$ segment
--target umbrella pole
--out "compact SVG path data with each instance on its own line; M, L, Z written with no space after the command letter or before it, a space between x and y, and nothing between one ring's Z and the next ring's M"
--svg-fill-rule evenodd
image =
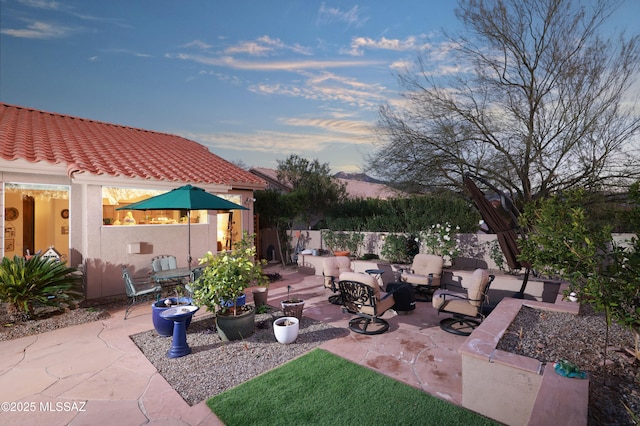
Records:
M191 256L191 233L190 226L191 222L190 217L191 209L187 210L188 230L188 267L191 268L192 257Z

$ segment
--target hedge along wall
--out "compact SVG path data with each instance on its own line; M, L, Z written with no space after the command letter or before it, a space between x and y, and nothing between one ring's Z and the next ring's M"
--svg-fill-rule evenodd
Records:
M462 233L475 233L478 229L478 223L482 218L472 202L463 199L449 194L439 194L386 200L376 199L364 199L348 200L335 205L327 212L325 221L316 228L327 228L335 230L340 230L378 232L399 232L414 233L428 228L437 223L443 224L447 222L454 226L459 226Z
M498 245L496 234L487 234L481 233L471 234L468 233L456 235L460 241L461 255L454 260L454 268L469 269L483 268L493 270L500 270L491 254L492 247ZM326 249L326 245L323 243L320 230L305 230L299 231L295 230L293 233L293 239L292 244L294 248L298 242L298 233L305 243L304 247L308 250L319 249ZM364 242L364 246L358 254L358 258L366 253L371 253L380 256L381 250L384 243L384 238L390 232L361 232L365 235ZM625 241L630 241L636 234L612 234L613 239L617 242L624 244ZM504 268L509 268L504 261Z

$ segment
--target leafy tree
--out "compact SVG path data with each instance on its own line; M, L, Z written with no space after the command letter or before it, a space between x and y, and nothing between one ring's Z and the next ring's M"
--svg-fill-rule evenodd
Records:
M634 237L628 246L618 244L613 241L609 227L603 227L591 221L588 213L581 203L583 196L582 191L575 191L530 203L522 217L522 224L532 230L526 240L521 240L523 260L529 261L534 269L543 274L559 276L569 281L571 290L576 292L580 301L589 303L598 311L605 312L608 327L614 321L632 330L636 337L635 356L640 359L640 352L638 348L638 333L640 329L640 289L636 283L640 274L640 243ZM640 200L632 188L630 201L634 207L632 215L637 221L640 217Z
M438 73L435 51L426 50L418 56L415 67L406 69L399 76L405 102L381 107L379 128L381 143L371 158L371 168L380 176L405 188L462 187L462 175L467 172L482 176L504 188L523 204L552 193L576 187L626 186L640 175L640 162L637 149L631 149L631 141L640 131L640 116L633 111L631 85L638 80L640 61L639 34L629 38L605 39L598 33L602 25L619 4L618 0L593 0L591 9L582 2L567 0L459 0L456 15L465 26L467 33L448 37L451 60L458 71L454 74Z
M330 206L341 201L346 198L346 186L331 175L331 171L328 163L320 164L317 159L310 161L296 155L292 155L283 161L278 160L277 179L290 184L292 188L291 192L287 195L290 207L295 218L302 221L307 229L311 227L312 223L322 217Z

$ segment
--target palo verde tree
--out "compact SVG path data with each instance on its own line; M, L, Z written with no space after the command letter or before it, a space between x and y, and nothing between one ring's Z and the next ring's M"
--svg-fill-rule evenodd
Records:
M638 81L640 62L639 34L611 39L602 36L603 24L621 2L614 0L573 1L569 0L459 0L456 15L464 25L465 31L455 37L447 34L446 55L432 47L421 51L414 67L406 68L399 76L405 101L381 107L379 124L380 144L371 157L371 168L380 176L405 188L461 187L463 173L470 172L479 175L510 192L523 205L538 197L577 187L588 189L624 188L640 176L638 141L640 115L633 110L638 94L633 92L632 84ZM450 66L441 66L438 55L444 55Z

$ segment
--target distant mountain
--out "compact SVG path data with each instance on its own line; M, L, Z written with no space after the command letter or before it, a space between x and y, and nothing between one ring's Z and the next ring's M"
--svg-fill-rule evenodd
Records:
M385 184L385 182L371 177L363 173L355 173L339 172L335 174L334 173L334 177L344 179L360 181L364 182L381 184Z

